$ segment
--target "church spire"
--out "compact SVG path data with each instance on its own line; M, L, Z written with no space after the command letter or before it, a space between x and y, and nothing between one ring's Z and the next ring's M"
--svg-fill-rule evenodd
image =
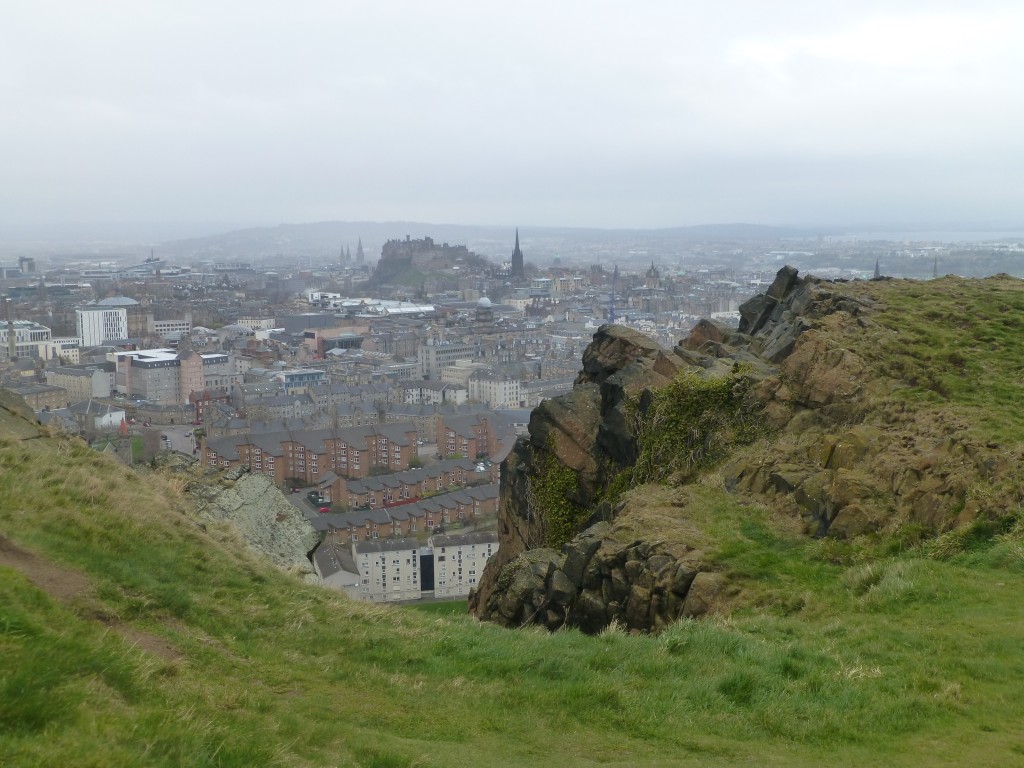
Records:
M518 227L516 229L515 244L511 260L511 276L520 278L525 276L524 263L523 255L520 247Z

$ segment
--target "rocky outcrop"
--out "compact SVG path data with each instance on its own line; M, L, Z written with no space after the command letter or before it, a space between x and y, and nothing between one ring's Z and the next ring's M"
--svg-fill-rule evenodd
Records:
M508 585L498 575L522 553L554 543L549 534L552 528L548 510L537 502L537 488L555 465L573 470L578 483L565 495L572 508L583 512L576 517L577 530L614 516L613 511L599 502L612 476L634 464L638 456L637 438L626 407L631 398L643 405L646 393L665 387L684 369L706 377L729 375L741 362L751 378L762 381L775 375L778 369L761 354L765 347L780 359L807 326L799 312L810 304L807 292L816 282L799 278L789 267L781 271L764 301L744 304L743 314L748 319L737 332L710 321L702 321L691 336L669 351L648 337L631 329L614 325L601 325L583 354L581 370L570 393L541 404L531 415L528 436L521 437L502 465L499 522L501 545L498 555L488 565L470 600L470 610L478 615L496 616L488 607L496 594L500 600ZM561 617L573 625L580 617L576 612ZM519 611L508 622L522 619Z
M720 576L704 568L698 554L683 547L628 538L628 533L602 521L590 527L558 551L546 548L524 551L503 566L497 576L497 588L491 591L485 604L480 605L477 614L482 618L511 628L537 623L553 631L569 625L593 634L614 623L630 630L645 632L656 631L679 618L700 616L712 608L721 586Z
M502 546L469 599L472 613L511 626L535 622L551 628L567 625L594 632L613 620L638 630L653 630L681 615L692 615L711 600L714 589L698 585L721 583L719 574L704 574L693 553L658 544L658 532L625 541L613 535L619 510L601 499L609 480L641 456L634 424L658 391L684 370L706 378L741 374L761 420L775 436L734 452L718 469L729 492L749 495L800 521L807 535L849 537L913 522L918 530L938 532L973 521L980 515L995 517L1024 498L1024 491L1008 472L1017 459L1003 446L969 439L965 426L946 412L929 412L892 396L893 389L908 385L885 374L887 361L865 339L898 348L899 331L890 317L881 325L883 289L799 276L794 268L784 267L765 293L742 304L738 329L703 319L676 347L667 351L639 333L616 326L601 326L585 353L573 393L544 404L533 413L528 432L503 465L499 528ZM549 506L537 502L537 489L559 468L572 469L578 481L564 493L575 527L568 536L552 541ZM684 590L682 572L694 575ZM603 520L613 528L592 527Z
M186 489L195 500L197 520L203 524L231 524L251 548L277 566L311 582L319 581L307 556L319 541L318 535L302 514L266 476L248 473L244 468L236 468L223 472L215 482L191 482Z
M32 409L20 395L0 387L0 430L3 434L23 439L38 437L40 433L39 424Z

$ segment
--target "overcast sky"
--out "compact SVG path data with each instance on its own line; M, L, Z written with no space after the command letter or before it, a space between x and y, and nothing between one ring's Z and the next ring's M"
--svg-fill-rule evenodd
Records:
M192 0L105 2L7 2L0 27L0 227L52 221L225 221L256 224L326 220L404 220L474 224L651 227L729 222L773 224L1024 224L1024 3L1014 2L735 0L457 2Z

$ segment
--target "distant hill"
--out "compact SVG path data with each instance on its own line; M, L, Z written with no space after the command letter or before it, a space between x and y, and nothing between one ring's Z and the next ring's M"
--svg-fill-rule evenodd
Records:
M282 256L319 260L339 258L341 249L347 247L355 257L357 242L361 239L369 266L378 260L384 242L393 239L432 237L437 244L465 245L472 251L497 262L509 259L513 248L516 226L477 226L412 222L355 222L330 221L244 229L206 237L168 241L157 247L162 257L233 258L266 261ZM613 229L521 226L519 230L527 261L574 253L580 247L597 247L603 244L641 249L652 243L677 242L777 240L818 235L806 230L737 223L654 229Z

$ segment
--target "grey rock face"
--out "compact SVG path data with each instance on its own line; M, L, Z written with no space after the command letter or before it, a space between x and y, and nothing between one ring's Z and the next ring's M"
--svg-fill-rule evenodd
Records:
M235 469L217 485L193 485L190 489L197 502L197 511L200 522L209 523L229 522L236 528L250 547L275 565L312 582L319 581L306 554L316 546L319 538L312 526L267 477Z
M701 570L701 563L688 551L674 550L658 543L620 540L613 526L602 522L590 527L558 551L546 548L526 551L504 565L497 579L497 585L477 612L478 617L510 627L539 624L553 631L567 625L594 634L615 621L630 631L654 632L683 617L701 615L712 607L719 583L717 575Z

